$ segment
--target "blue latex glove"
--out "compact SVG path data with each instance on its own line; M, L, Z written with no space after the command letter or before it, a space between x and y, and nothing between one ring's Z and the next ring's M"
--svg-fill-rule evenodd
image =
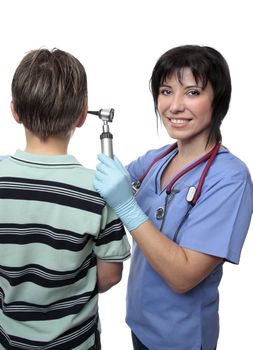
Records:
M128 230L132 231L146 221L148 218L141 209L134 198L132 191L130 176L126 169L116 157L112 159L101 153L97 158L101 161L97 166L96 176L94 182L94 187L106 201L114 210Z

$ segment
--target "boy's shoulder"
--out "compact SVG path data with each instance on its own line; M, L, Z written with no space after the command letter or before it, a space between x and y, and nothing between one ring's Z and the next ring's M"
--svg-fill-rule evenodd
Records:
M93 181L95 176L95 170L89 168L82 165L73 155L53 156L31 154L18 150L13 156L3 156L0 160L0 172L1 176L10 176L42 180L46 180L74 186L94 191Z
M95 176L95 170L88 168L81 164L79 165L81 166L73 168L68 171L66 171L66 175L65 182L67 182L71 180L72 183L79 187L85 187L88 189L96 191L95 190L93 184L93 183Z

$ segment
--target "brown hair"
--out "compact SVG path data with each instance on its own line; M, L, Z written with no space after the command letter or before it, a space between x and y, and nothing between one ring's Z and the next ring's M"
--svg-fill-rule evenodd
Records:
M75 57L68 53L57 49L50 51L46 49L40 49L29 52L22 60L16 70L12 82L12 96L14 109L18 116L20 121L27 129L44 140L50 136L65 135L71 130L82 114L87 104L87 79L85 70L83 66Z

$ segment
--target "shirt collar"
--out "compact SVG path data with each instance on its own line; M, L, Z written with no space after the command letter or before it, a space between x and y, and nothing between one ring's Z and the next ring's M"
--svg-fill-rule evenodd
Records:
M64 155L46 155L34 154L19 150L17 150L14 155L15 156L11 156L12 159L19 161L36 165L42 165L47 166L45 165L56 166L77 165L81 165L74 156L66 154Z

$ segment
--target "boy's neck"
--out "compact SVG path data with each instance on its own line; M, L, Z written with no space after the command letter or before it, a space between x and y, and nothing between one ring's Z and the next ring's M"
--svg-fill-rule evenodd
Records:
M39 137L33 134L26 130L26 141L27 139L25 151L29 153L35 154L48 155L63 155L67 154L67 151L70 137L50 137L45 140L40 139Z

